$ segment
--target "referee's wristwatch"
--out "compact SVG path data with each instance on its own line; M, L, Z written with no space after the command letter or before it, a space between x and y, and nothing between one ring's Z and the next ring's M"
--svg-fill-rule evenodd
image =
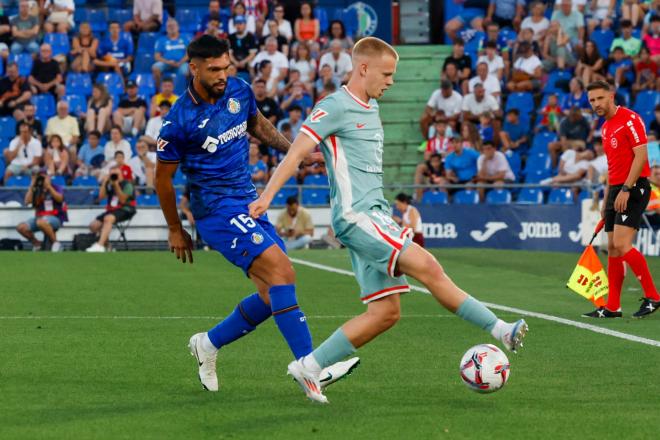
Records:
M621 192L629 193L631 189L630 187L624 184L621 188Z

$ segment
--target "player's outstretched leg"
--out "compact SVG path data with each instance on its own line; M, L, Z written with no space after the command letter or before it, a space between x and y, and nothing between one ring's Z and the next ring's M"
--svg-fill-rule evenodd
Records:
M523 318L513 323L508 323L501 320L491 311L480 302L456 286L437 261L434 256L413 242L400 255L397 265L398 271L416 279L426 286L437 301L441 303L444 307L466 320L488 332L509 350L515 352L522 346L522 341L529 328Z

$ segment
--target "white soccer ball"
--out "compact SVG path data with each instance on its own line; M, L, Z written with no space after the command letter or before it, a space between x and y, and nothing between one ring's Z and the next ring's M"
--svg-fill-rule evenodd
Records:
M463 381L470 389L479 393L492 393L502 388L510 377L510 367L508 357L497 346L490 344L481 344L470 348L463 356L460 363L460 374Z

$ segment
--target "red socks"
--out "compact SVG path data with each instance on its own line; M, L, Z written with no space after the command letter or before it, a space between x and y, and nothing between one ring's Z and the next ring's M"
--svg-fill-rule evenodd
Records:
M620 308L620 303L621 291L625 273L624 272L624 261L623 257L608 257L608 272L609 290L606 308L611 311L618 311Z
M622 257L620 259L627 263L635 274L641 284L645 297L654 301L660 301L660 296L657 291L652 277L649 271L647 263L644 256L637 249L633 248ZM620 286L619 288L619 295L620 293ZM609 276L609 270L608 272L608 278Z

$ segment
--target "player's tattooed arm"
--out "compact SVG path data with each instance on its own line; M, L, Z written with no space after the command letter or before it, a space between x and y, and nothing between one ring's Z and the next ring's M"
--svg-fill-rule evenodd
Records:
M253 136L259 139L263 143L285 153L289 150L291 143L280 133L277 130L269 120L259 111L257 111L256 115L248 120L248 132Z

